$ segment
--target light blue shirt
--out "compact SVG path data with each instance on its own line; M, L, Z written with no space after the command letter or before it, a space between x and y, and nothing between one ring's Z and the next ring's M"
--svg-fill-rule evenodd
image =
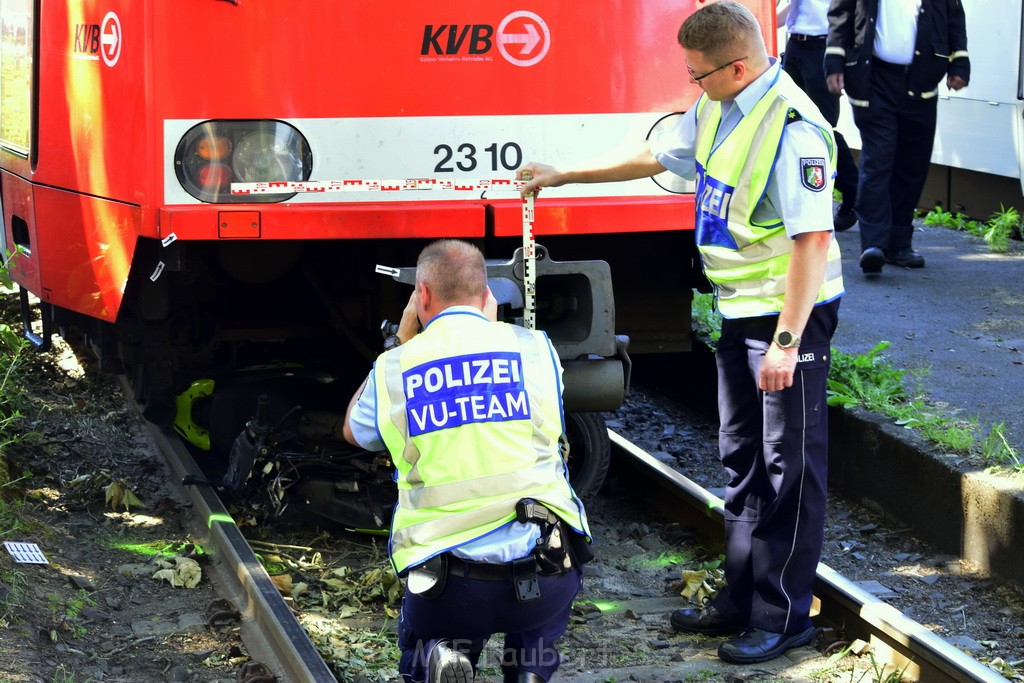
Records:
M822 36L827 35L829 26L827 14L830 3L829 0L794 0L790 3L789 12L786 19L787 32L791 34L800 34L812 36Z
M801 180L801 158L829 158L829 152L826 140L817 126L802 120L789 123L784 130L777 159L768 183L766 194L755 207L753 219L767 224L781 219L790 238L809 232L832 231L832 195L826 191L814 191L806 187ZM651 151L662 166L683 178L693 180L696 175L696 105L682 116L677 124L650 141ZM769 57L771 64L768 70L752 82L731 101L722 101L722 119L715 138L712 154L779 78L789 78L782 71L777 59Z
M536 547L541 530L535 523L523 524L513 521L482 537L451 550L452 554L465 560L492 563L505 563L525 556ZM363 391L353 408L349 417L349 426L357 443L366 450L383 451L387 449L376 426L376 409L375 372L371 371ZM480 310L470 306L455 306L445 309L442 314L461 313L482 316Z

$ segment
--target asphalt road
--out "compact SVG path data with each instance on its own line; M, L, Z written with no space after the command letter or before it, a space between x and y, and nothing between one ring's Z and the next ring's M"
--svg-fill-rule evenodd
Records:
M920 386L933 401L944 404L949 415L967 419L976 418L986 430L993 423L1003 423L1008 441L1024 461L1024 246L1015 241L1009 254L993 254L982 239L946 228L921 226L915 230L914 247L927 259L925 268L909 269L886 265L880 277L866 278L859 269L860 241L859 226L837 234L842 251L846 291L840 311L840 323L834 339L835 348L848 353L867 353L882 339L892 343L883 353L895 367L926 372Z

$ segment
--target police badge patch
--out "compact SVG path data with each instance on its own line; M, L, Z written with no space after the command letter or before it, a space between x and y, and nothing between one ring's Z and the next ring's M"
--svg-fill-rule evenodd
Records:
M808 189L815 192L821 192L827 185L825 174L826 160L823 158L800 158L801 183Z

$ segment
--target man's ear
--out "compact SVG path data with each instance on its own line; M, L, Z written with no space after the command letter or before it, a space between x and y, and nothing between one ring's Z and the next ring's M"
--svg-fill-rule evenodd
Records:
M738 83L744 80L746 74L747 68L745 60L737 60L731 65L734 70L734 78Z
M417 284L419 307L420 305L420 311L429 311L432 303L432 293L425 282L421 282Z

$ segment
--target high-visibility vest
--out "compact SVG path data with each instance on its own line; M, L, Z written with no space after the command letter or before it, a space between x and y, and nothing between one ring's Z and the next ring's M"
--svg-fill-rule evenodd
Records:
M564 431L559 360L545 334L509 324L495 323L473 312L447 310L436 317L414 339L383 354L375 364L377 427L397 469L398 502L393 516L389 546L392 562L399 573L436 555L479 538L514 520L516 502L525 497L541 502L576 531L589 537L584 509L571 488L559 449L559 437Z
M703 94L698 102L695 157L698 171L696 237L706 275L716 287L719 308L725 318L753 317L780 313L784 303L787 272L793 244L781 220L763 224L753 220L754 209L766 192L787 122L798 117L820 128L829 148L829 159L800 159L807 186L823 185L821 191L831 196L835 158L835 146L832 131L806 94L782 71L767 92L715 149L714 142L722 118L720 102L712 102ZM838 243L833 239L829 248L825 275L815 303L822 303L839 297L844 292ZM799 182L788 178L778 182Z

